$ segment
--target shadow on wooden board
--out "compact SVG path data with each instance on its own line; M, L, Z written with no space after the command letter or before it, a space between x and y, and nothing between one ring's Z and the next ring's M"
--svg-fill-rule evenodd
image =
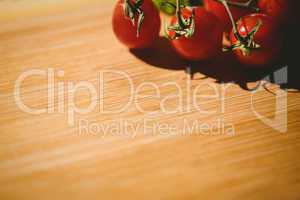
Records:
M143 50L130 50L130 52L138 58L151 65L157 67L172 70L186 70L189 66L191 74L200 73L207 77L214 78L219 83L229 83L229 82L237 84L243 89L250 90L247 86L247 83L263 80L280 85L281 88L296 92L300 91L300 80L299 76L300 66L300 55L297 50L300 47L298 38L300 34L296 27L294 28L288 28L289 32L285 34L285 44L281 55L276 62L261 69L254 69L249 67L243 66L239 63L236 60L231 52L222 54L210 60L201 62L189 62L182 59L177 55L169 41L166 39L161 37L158 41L156 41L152 48Z

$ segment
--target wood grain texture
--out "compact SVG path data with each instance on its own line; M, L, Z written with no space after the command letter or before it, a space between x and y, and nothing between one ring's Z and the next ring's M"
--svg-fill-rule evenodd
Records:
M0 114L0 199L6 200L15 199L171 199L255 199L259 200L274 199L296 200L300 198L300 163L299 159L300 147L300 95L296 93L287 93L287 133L280 133L257 118L251 109L251 92L243 89L237 84L231 84L226 90L224 99L218 96L209 98L198 97L199 107L214 113L206 114L198 112L188 99L189 94L202 84L199 93L205 95L211 95L215 87L220 93L225 84L217 83L218 72L223 76L227 76L224 70L207 73L205 66L200 66L200 71L190 83L185 71L186 64L178 59L162 38L157 42L155 52L130 52L115 39L111 29L110 19L113 1L66 1L58 2L13 1L0 1ZM99 112L99 104L90 113L75 116L75 126L69 126L67 108L59 114L57 95L53 105L55 112L36 115L23 112L16 104L14 94L15 81L22 73L31 69L64 71L64 77L55 77L55 83L87 81L95 86L99 93L98 72L106 70L119 70L129 75L135 87L147 81L157 85L161 94L160 98L150 98L145 95L155 95L154 88L145 88L139 93L143 96L136 99L141 107L149 112L143 114L133 105L120 114L106 114ZM173 135L162 134L158 129L129 131L129 136L124 134L124 130L109 133L104 137L101 131L96 134L80 134L79 120L87 120L91 123L108 125L119 124L124 120L142 126L145 120L153 125L163 124L176 127ZM131 93L128 89L128 81L115 75L105 76L107 85L104 95L98 97L104 104L106 109L116 109L127 102ZM42 77L27 78L22 84L21 97L25 104L35 108L45 108L47 104L47 80ZM274 83L268 87L281 96L262 90L253 95L256 110L264 116L271 118L278 114L284 114L284 107L275 110L276 102L285 98L283 91ZM235 135L228 135L215 130L208 134L193 130L190 135L182 135L186 123L215 124L219 119L223 119L225 124L234 125ZM191 109L173 114L166 114L161 111L160 103L162 99L177 92L177 88L164 85L169 82L176 83L182 92L183 104L180 108ZM86 107L91 102L90 94L86 91L77 91L75 101L77 106ZM169 99L165 104L168 109L174 109L178 104L178 99ZM284 126L284 121L279 121L278 127ZM226 80L230 82L235 80L233 76ZM250 82L249 86L254 87L256 82ZM225 111L220 110L223 102ZM63 96L68 97L69 93L65 92Z

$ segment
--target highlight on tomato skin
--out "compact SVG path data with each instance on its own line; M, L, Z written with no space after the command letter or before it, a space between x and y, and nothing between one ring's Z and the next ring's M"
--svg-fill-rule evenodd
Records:
M159 34L161 25L161 22L159 12L151 0L144 0L141 9L144 13L145 16L141 26L141 30L139 36L137 36L137 31L138 17L136 14L134 17L135 25L133 25L129 17L125 15L124 6L125 0L118 0L113 12L112 23L113 30L116 36L120 42L126 46L131 49L141 49L150 47L153 43L153 42L159 38ZM135 3L135 0L130 0L130 2Z
M185 59L192 61L196 61L208 59L213 57L221 53L222 49L223 31L222 25L216 16L211 13L200 7L195 7L194 10L195 14L194 18L195 22L195 30L193 35L189 38L182 36L177 39L172 40L171 42L174 48L179 55ZM186 8L182 10L182 15L186 20L192 15L192 11ZM177 18L174 16L171 20L171 24L177 23ZM171 30L170 35L174 34Z
M222 4L223 3L218 2L215 0L205 0L203 1L204 5L204 8L208 11L212 13L217 16L222 23L224 27L225 31L229 32L231 30L232 26L229 16L225 8ZM229 4L229 7L235 21L236 21L242 17L253 12L253 9L249 8L245 8L234 6L230 6ZM244 3L248 2L250 0L231 0L231 2Z
M264 14L257 14L257 13L242 17L237 23L238 33L242 36L246 36L261 20L262 24L254 36L254 40L260 47L257 49L252 49L249 55L244 55L242 50L238 49L234 50L235 55L240 62L246 66L255 67L267 67L277 59L280 53L282 46L282 38L277 25L271 17ZM232 31L230 35L231 43L236 45L238 41L237 39Z

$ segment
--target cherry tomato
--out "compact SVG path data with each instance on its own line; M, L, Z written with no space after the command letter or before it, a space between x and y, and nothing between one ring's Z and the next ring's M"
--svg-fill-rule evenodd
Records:
M261 46L257 49L252 49L249 55L244 55L242 50L238 49L234 50L235 53L239 61L243 64L254 67L256 66L259 67L267 66L273 62L277 58L279 53L282 46L282 39L279 32L277 28L277 24L272 20L272 18L264 14L252 14L243 17L237 22L237 26L238 32L242 37L246 37L257 25L259 21L263 23L262 24L254 35L254 42ZM231 43L233 44L237 44L237 40L232 31L230 35Z
M141 9L144 13L144 18L139 36L137 36L137 32L138 16L136 13L134 17L135 21L135 25L133 25L129 17L125 15L124 8L124 0L119 0L116 5L114 9L112 21L113 30L115 34L119 41L131 49L137 49L146 48L152 45L154 41L159 37L161 23L160 19L159 12L154 5L151 0L144 0ZM135 0L130 2L135 3Z
M202 60L210 58L216 55L221 52L222 48L222 41L223 29L221 23L216 16L211 13L200 7L195 7L194 10L195 14L194 18L195 22L195 30L193 35L189 39L184 36L179 37L178 39L172 40L172 44L177 52L185 59L194 61L198 60ZM192 11L186 8L182 10L182 14L185 19L187 19L192 16ZM171 20L171 24L177 23L177 18L174 16ZM169 33L172 34L172 32Z
M206 10L211 12L217 16L223 24L225 31L230 31L232 27L232 25L228 14L225 8L222 3L218 2L215 0L204 0L204 6ZM229 5L229 7L235 21L236 21L243 16L249 14L253 12L253 9L249 8L245 8ZM250 1L248 0L231 0L231 2L244 3Z

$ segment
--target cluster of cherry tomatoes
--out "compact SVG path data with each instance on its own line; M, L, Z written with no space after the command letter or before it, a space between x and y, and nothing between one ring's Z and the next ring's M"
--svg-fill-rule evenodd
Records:
M242 64L249 66L258 66L262 67L271 63L279 56L282 45L282 38L281 34L286 24L291 23L291 15L293 8L293 2L298 0L203 0L202 4L198 6L187 6L180 0L160 0L163 4L175 9L173 13L169 10L168 14L172 14L170 21L165 31L166 34L177 53L186 60L195 61L210 59L222 53L222 50L231 50ZM116 36L124 45L131 49L140 49L150 47L159 36L161 25L160 11L154 4L152 0L118 0L113 15L113 29Z

